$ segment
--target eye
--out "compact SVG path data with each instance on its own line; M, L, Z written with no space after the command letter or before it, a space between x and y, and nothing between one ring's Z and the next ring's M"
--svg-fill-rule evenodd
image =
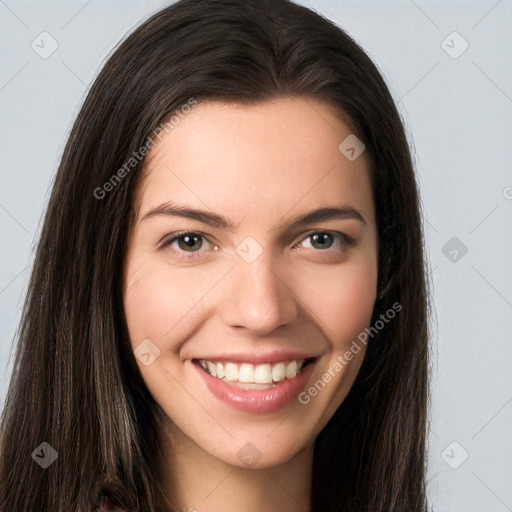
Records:
M162 249L170 249L178 259L187 260L191 260L199 258L203 248L210 246L210 250L216 251L220 250L218 246L213 244L205 234L199 232L184 231L171 234L164 238L159 247ZM307 241L311 241L308 248L316 249L319 252L328 252L329 249L337 249L342 252L348 245L355 245L354 241L349 237L340 232L324 231L315 231L310 233L292 248L296 249Z
M311 241L309 247L321 251L325 251L334 247L337 247L341 250L350 245L354 245L353 240L349 237L340 232L322 231L318 231L314 232L310 232L303 241L296 245L295 248L307 241Z
M195 259L199 257L199 253L205 244L204 241L211 245L211 243L207 237L203 234L198 232L190 232L185 231L172 234L165 238L160 245L160 248L170 248L176 255L179 258L187 260ZM218 246L214 246L213 250L219 250Z

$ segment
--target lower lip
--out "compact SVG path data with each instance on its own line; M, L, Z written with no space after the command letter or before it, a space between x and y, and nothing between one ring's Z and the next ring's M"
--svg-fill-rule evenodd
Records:
M317 361L314 361L307 365L303 371L292 379L284 379L271 388L259 390L246 390L232 385L226 382L211 376L197 363L193 364L204 380L210 392L218 399L236 409L247 412L264 414L274 412L284 407L297 397L306 384Z

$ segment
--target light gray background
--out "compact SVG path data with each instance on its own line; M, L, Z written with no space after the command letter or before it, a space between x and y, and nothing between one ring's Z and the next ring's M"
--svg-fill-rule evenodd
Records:
M401 110L414 148L425 216L427 251L431 266L436 314L433 323L433 397L429 457L429 497L436 511L512 512L512 343L512 273L509 266L512 261L512 73L512 0L430 2L425 0L373 1L311 0L304 3L342 26L365 48L382 71ZM111 49L129 30L167 3L163 2L81 0L64 2L0 0L2 66L0 73L1 145L1 185L0 192L1 251L0 298L1 303L0 400L4 403L12 362L9 358L39 230L51 183L72 122L88 88ZM30 45L45 30L59 43L56 51L44 60ZM470 47L458 57L466 42Z

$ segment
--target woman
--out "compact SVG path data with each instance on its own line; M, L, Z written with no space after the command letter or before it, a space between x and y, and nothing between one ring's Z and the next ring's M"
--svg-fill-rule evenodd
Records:
M312 11L284 0L183 0L154 15L134 31L112 55L92 87L70 135L53 188L24 309L14 370L2 419L0 475L0 511L89 511L94 510L183 511L420 511L425 510L425 450L428 392L428 307L419 198L404 128L386 85L370 59L342 30Z

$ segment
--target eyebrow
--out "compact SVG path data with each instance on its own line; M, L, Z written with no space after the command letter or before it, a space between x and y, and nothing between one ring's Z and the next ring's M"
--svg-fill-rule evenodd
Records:
M143 216L139 222L161 215L175 216L193 219L216 228L220 228L234 233L238 226L225 217L206 210L193 208L187 205L179 205L172 202L167 202L149 210ZM347 205L343 205L336 207L323 207L309 211L298 216L285 223L284 230L293 230L312 223L338 219L354 219L359 221L364 225L368 224L360 212L356 209Z

